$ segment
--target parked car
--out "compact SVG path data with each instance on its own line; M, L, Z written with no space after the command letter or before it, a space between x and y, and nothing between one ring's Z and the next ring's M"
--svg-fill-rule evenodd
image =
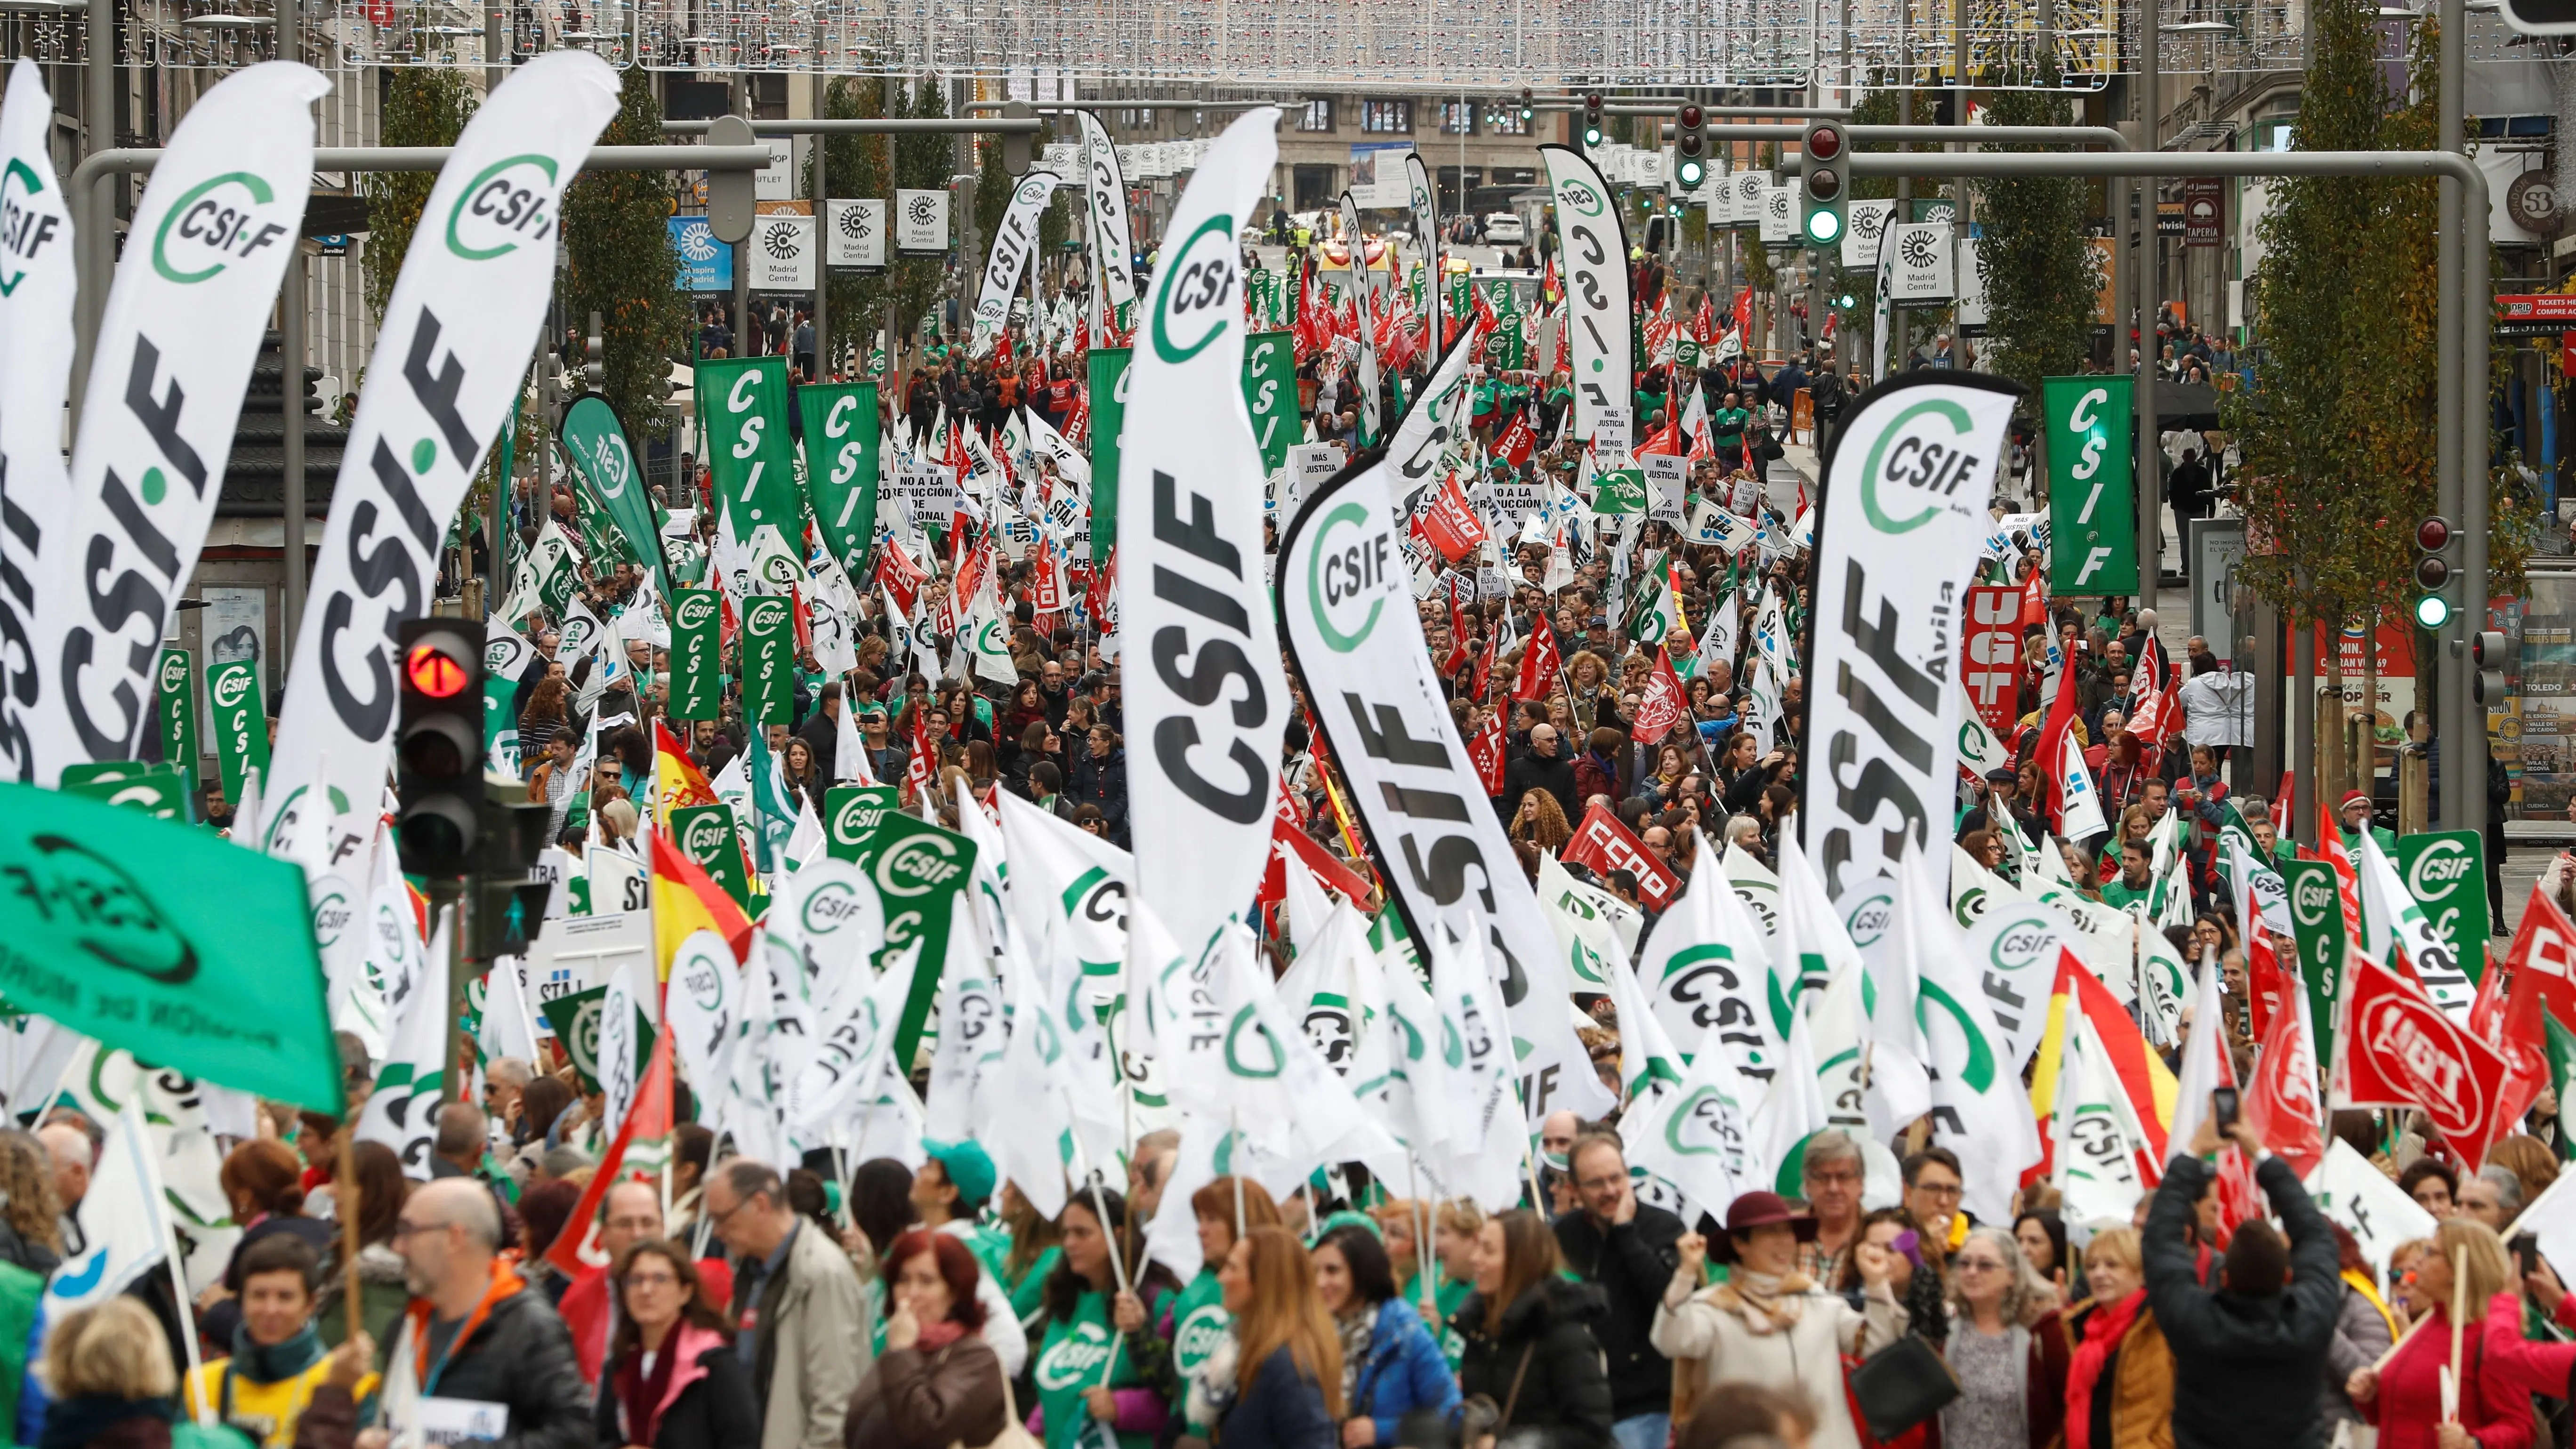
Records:
M1523 220L1516 213L1505 211L1487 214L1483 224L1486 241L1491 245L1506 246L1520 246L1527 240Z

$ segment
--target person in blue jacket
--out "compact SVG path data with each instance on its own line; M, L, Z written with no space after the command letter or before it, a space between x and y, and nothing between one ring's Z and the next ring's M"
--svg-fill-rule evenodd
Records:
M1325 1233L1312 1252L1318 1294L1339 1325L1345 1345L1356 1343L1365 1325L1366 1346L1345 1358L1347 1410L1342 1443L1346 1449L1398 1443L1398 1425L1414 1412L1431 1411L1445 1420L1459 1402L1459 1389L1439 1346L1416 1308L1398 1296L1388 1254L1373 1225L1354 1220Z

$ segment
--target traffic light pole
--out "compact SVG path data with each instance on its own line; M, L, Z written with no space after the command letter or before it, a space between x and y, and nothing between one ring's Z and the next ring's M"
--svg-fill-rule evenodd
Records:
M1856 174L1906 176L2161 178L2171 176L2294 177L2436 177L2457 190L2463 218L2488 215L2490 189L2482 171L2458 149L2426 151L2131 152L2069 154L1975 153L1964 155L1856 154L1851 161ZM2456 366L2444 367L2437 430L2441 469L2461 481L2455 518L2464 533L2461 595L2482 612L2488 595L2487 387L2489 364L2489 329L2480 322L2493 308L2487 247L2465 244L2451 267L2438 269L2437 338L2456 345ZM2447 829L2481 829L2486 821L2483 732L2469 684L2475 664L2467 657L2465 622L2447 631L2437 723L2456 742L2445 778L2442 818ZM2151 363L2153 311L2145 315L2142 361ZM2315 809L2312 798L2295 802L2302 816ZM2140 225L2152 227L2152 213L2141 210ZM2457 10L2460 0L2446 0L2446 10ZM2151 474L2138 485L2154 486Z

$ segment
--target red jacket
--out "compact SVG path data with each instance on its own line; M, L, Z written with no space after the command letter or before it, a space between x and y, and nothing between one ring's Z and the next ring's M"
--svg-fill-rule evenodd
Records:
M2515 1390L2563 1399L2576 1397L2576 1343L2539 1342L2525 1338L2521 1296L2508 1291L2494 1296L2483 1328L2491 1373L2506 1380ZM2576 1326L2576 1294L2568 1294L2556 1308L2555 1317L2561 1325Z
M2379 1376L2376 1396L2362 1410L2379 1431L2379 1449L2436 1449L2441 1412L2440 1371L2450 1363L2450 1337L2446 1309L2436 1307L2434 1319L2405 1342ZM2516 1383L2518 1357L2499 1354L2492 1334L2473 1332L2464 1337L2459 1419L2484 1449L2533 1449L2534 1421L2527 1390ZM2511 1338L2520 1341L2518 1317Z

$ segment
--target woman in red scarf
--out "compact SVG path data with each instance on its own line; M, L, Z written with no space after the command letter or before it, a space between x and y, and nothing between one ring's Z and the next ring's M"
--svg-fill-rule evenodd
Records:
M620 1313L595 1410L598 1444L643 1449L726 1449L760 1442L762 1419L748 1370L734 1348L726 1319L703 1292L697 1269L683 1246L665 1239L635 1243L611 1269Z
M2172 1354L2147 1305L2137 1233L2126 1226L2097 1231L2085 1251L2084 1266L2093 1301L2070 1321L2074 1350L2067 1373L2066 1449L2172 1449L2171 1404L2175 1384Z

